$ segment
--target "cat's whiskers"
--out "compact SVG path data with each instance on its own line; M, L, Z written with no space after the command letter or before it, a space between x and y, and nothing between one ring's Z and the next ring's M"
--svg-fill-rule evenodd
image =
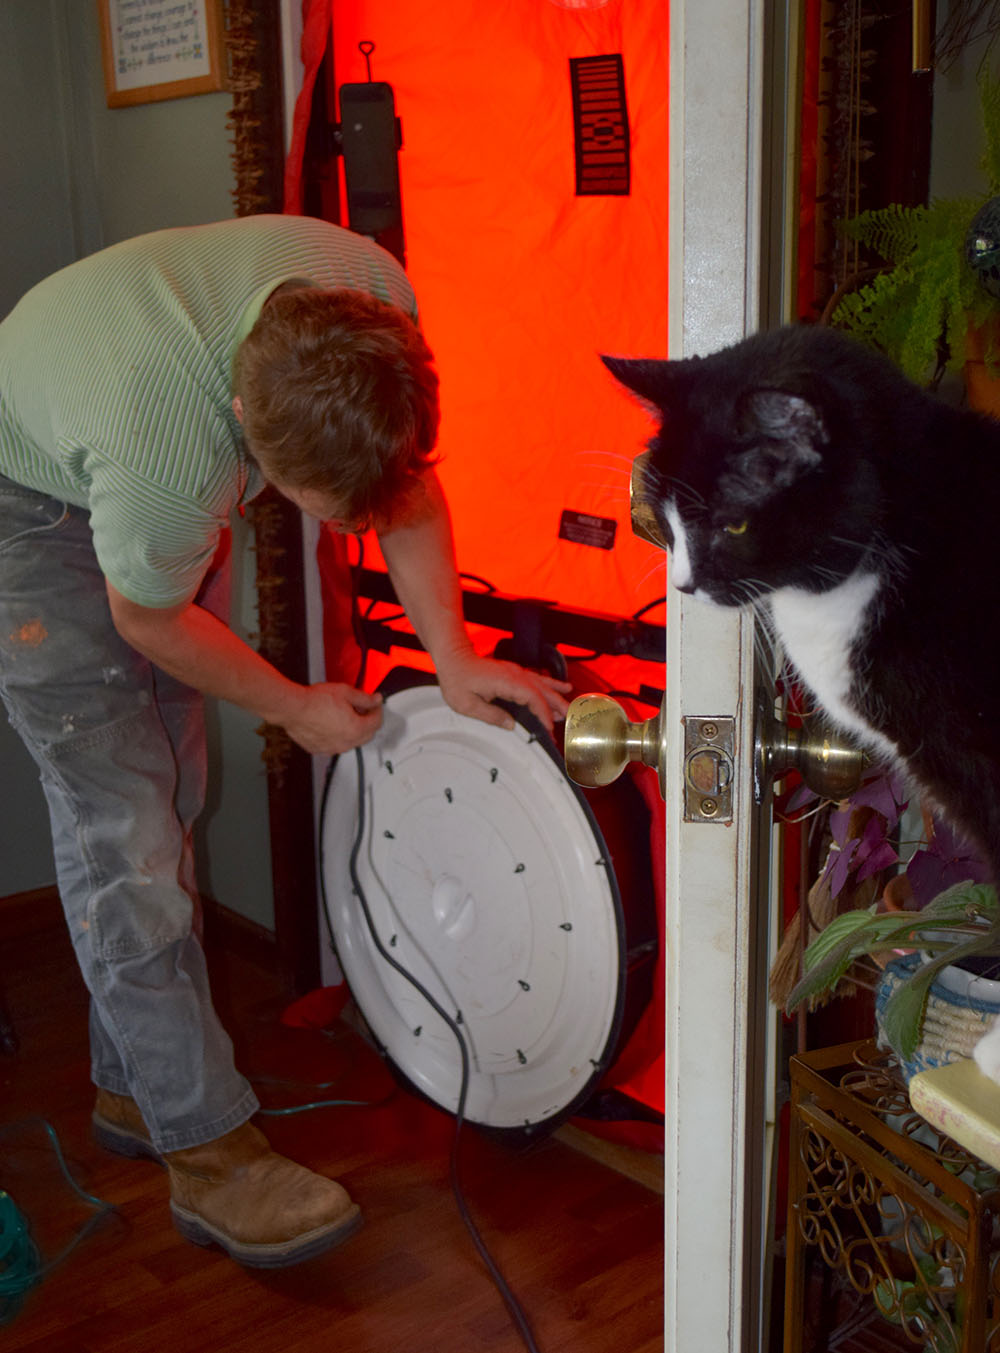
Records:
M578 489L596 490L605 497L629 501L631 486L631 463L613 453L591 452L580 454L577 458L577 471L581 476L575 484Z
M610 451L593 450L578 452L573 458L574 464L601 468L610 467L615 473L628 478L632 472L632 461L625 457Z
M593 460L597 459L608 460L617 460L623 465L631 465L636 456L628 456L624 451L614 451L608 446L586 446L582 450L574 452L574 460Z
M603 448L590 448L576 452L574 460L610 462L631 473L633 459L622 453Z
M874 558L882 560L892 568L899 568L901 550L890 542L884 540L877 536L866 542L856 540L831 534L829 538L832 543L843 545L857 550L859 567L866 559Z
M753 578L744 578L734 585L746 596L747 600L746 604L756 607L761 600L768 595L770 588L763 581Z
M574 488L578 491L586 490L597 494L602 502L610 502L615 507L621 507L622 503L628 501L628 490L627 485L613 485L604 480L582 479L575 482Z
M656 474L662 487L658 487L657 492L662 496L666 496L669 489L675 501L684 503L701 514L707 513L708 505L703 495L684 481L663 476L651 466L652 472Z
M754 639L755 651L760 669L768 681L776 681L780 670L781 663L777 647L769 634L759 626L755 626Z
M599 474L608 480L626 486L630 484L632 472L630 467L607 460L599 460L595 458L581 459L575 467L577 473L588 474Z
M770 613L758 604L753 604L752 608L755 617L754 634L755 651L761 667L771 681L777 682L781 674L784 662L777 636L770 618Z
M639 578L636 585L636 591L640 590L654 575L666 569L669 577L669 567L665 555L662 551L658 551L652 557L648 565Z
M829 568L819 564L814 563L809 565L809 571L815 576L825 582L827 582L834 586L838 585L844 581L843 575Z
M801 696L803 689L784 649L769 607L759 605L754 608L757 621L755 641L758 646L767 644L766 656L770 658L770 663L762 661L762 665L769 673L776 686L780 683L789 707L797 715L804 717L810 712L802 707Z

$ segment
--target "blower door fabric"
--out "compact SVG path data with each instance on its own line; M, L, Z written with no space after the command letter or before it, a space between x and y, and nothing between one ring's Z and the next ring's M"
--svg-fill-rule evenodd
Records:
M332 28L336 87L369 79L359 42L373 42L371 79L391 84L404 139L399 158L407 266L441 379L442 422L439 472L451 506L459 568L503 592L626 617L664 595L665 555L632 535L629 518L630 466L651 433L651 418L609 377L598 355L666 356L667 321L668 127L668 7L653 0L452 0L446 5L396 0L304 0L304 82L296 110L286 182L286 211L301 211L302 154L316 76ZM653 1001L607 1082L663 1111L662 954ZM573 69L591 73L605 57L623 89L612 130L628 131L627 157L605 126L574 119ZM662 685L663 667L620 660L608 684L633 687L640 681ZM600 138L608 139L614 194L577 190L598 182ZM653 868L662 881L662 805L654 793ZM364 562L378 566L374 541L368 539ZM327 631L328 660L343 638ZM327 562L336 573L342 542Z
M431 5L397 0L307 0L303 43L306 77L293 132L285 209L301 210L301 155L313 84L331 22L337 87L369 78L358 42L374 42L371 78L392 84L403 133L400 168L408 269L442 382L441 476L452 508L459 566L505 592L626 616L665 592L664 556L630 532L628 486L631 463L650 434L650 418L606 373L598 354L664 356L667 325L668 10L651 0L498 0ZM570 62L619 56L631 144L628 195L577 195L578 143Z

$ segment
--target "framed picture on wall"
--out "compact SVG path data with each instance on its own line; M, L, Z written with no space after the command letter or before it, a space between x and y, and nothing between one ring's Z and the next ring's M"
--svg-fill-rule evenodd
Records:
M226 86L222 0L98 0L107 106L119 107L223 90Z

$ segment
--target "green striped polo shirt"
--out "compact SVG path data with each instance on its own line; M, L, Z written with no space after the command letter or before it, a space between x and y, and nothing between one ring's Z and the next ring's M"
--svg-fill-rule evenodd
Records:
M148 607L167 607L194 596L233 508L259 491L263 482L245 452L240 426L231 409L231 370L235 349L254 323L268 294L280 283L298 278L323 287L361 289L416 316L415 298L403 271L391 256L368 239L317 219L266 215L156 232L119 243L60 270L30 290L0 324L0 475L89 511L96 554L105 576L126 598Z

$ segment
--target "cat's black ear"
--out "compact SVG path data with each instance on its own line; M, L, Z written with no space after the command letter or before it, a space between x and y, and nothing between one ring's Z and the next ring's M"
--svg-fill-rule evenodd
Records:
M660 410L669 408L676 388L677 368L681 366L682 362L646 358L632 359L601 355L601 360L614 377L624 386L642 400Z
M742 437L759 443L740 457L741 472L749 484L763 491L788 487L801 476L821 464L829 436L822 415L806 398L780 390L758 389L745 396L738 409L737 421Z

